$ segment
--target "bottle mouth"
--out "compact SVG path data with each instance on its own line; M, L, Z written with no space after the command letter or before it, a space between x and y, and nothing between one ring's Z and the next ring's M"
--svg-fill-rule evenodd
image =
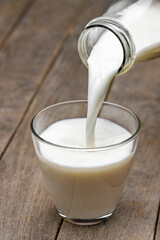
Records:
M117 75L120 75L127 71L131 68L134 63L136 56L136 51L135 44L131 35L125 27L117 21L115 19L103 17L98 17L100 18L96 18L91 21L86 25L84 30L81 34L79 38L78 45L78 49L79 55L82 61L86 67L88 67L88 63L87 61L93 46L90 46L87 50L88 46L86 44L88 36L92 33L88 31L96 27L100 27L104 29L110 30L119 40L122 46L124 54L124 56L122 64L118 71Z

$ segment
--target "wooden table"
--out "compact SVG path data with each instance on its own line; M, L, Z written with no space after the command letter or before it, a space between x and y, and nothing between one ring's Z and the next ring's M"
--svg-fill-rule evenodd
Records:
M0 137L1 141L0 148L1 159L0 164L0 240L46 240L50 239L79 240L94 239L117 240L160 240L160 232L159 204L160 190L160 81L160 63L159 59L135 65L128 73L116 79L112 85L109 96L109 101L115 102L130 108L138 114L142 123L142 129L137 152L131 172L121 198L120 204L112 217L108 220L98 225L90 226L78 226L68 223L60 218L55 208L54 203L45 189L33 148L29 126L32 116L41 109L49 105L62 101L87 98L87 71L79 59L77 52L77 39L85 24L93 18L102 14L105 10L110 1L99 0L0 0Z

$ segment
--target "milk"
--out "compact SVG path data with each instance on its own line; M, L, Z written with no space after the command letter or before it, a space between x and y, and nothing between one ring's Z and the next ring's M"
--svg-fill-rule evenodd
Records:
M94 130L97 116L99 112L105 97L107 93L112 80L117 73L122 63L123 59L123 51L122 46L118 38L110 31L106 31L101 37L93 49L88 60L88 70L89 74L88 87L88 110L87 114L86 135L86 139L87 147L95 147Z
M132 36L135 43L136 49L136 61L142 61L153 58L159 56L160 56L160 43L159 45L160 37L160 33L159 29L160 23L160 3L159 1L147 0L140 0L129 6L123 10L119 12L119 20L128 30Z
M133 147L131 142L120 147L108 150L104 149L99 150L97 149L89 150L81 149L86 147L86 136L85 132L86 118L78 118L59 121L53 124L43 131L40 137L54 144L65 146L62 148L39 142L40 154L38 154L40 161L40 165L44 178L45 182L50 193L59 212L68 217L80 219L89 219L101 217L110 214L115 208L119 200L122 189L129 170L130 169L133 156L132 149ZM118 143L125 140L132 135L124 128L108 120L98 118L95 130L95 143L97 147L101 147ZM70 149L65 147L72 147Z

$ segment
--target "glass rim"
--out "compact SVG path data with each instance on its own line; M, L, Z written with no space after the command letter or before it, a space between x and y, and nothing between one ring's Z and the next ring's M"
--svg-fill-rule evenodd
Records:
M36 114L34 116L31 121L30 126L31 133L40 141L51 146L67 150L78 151L91 151L89 152L96 151L107 150L119 147L124 145L128 143L134 139L139 135L141 127L141 123L140 120L136 114L132 111L125 107L118 104L113 103L104 101L102 105L110 105L124 110L128 112L136 119L137 123L137 127L134 133L128 138L118 143L110 145L100 147L88 148L87 147L85 148L72 147L56 144L48 141L39 136L39 135L35 130L33 125L35 120L37 119L39 115L43 113L49 109L52 108L67 104L80 103L88 103L88 101L86 100L70 100L72 101L67 101L54 104L47 107L41 110Z

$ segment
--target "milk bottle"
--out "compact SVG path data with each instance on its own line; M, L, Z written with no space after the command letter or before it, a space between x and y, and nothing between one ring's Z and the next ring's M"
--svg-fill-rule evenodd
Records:
M88 66L89 77L88 98L88 109L86 129L87 145L89 147L94 147L95 141L94 131L97 117L111 82L114 77L125 72L136 62L153 58L160 55L160 33L159 29L160 23L160 1L147 0L129 1L124 0L122 1L117 1L107 10L103 16L95 19L88 23L81 35L79 39L78 48L80 57L85 65Z

